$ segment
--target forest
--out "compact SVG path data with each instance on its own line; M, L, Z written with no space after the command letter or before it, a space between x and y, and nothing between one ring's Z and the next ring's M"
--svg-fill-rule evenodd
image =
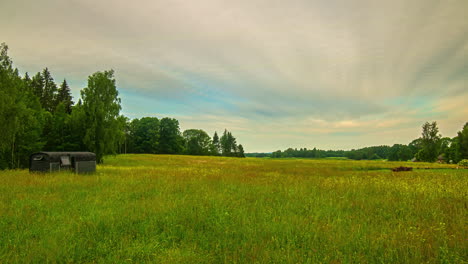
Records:
M0 47L0 123L2 128L0 132L0 169L28 168L29 155L38 151L95 151L98 163L102 163L104 155L127 153L178 154L244 157L244 150L242 144L238 144L233 134L225 129L221 136L215 132L212 138L202 129L190 129L180 132L179 120L172 118L144 117L132 120L120 114L121 104L113 70L95 72L88 77L88 85L80 91L80 97L77 102L73 101L70 88L65 78L58 86L47 67L31 77L27 72L23 75L14 66L13 61L8 54L8 46L3 42Z
M468 157L468 122L453 138L441 136L436 122L426 122L422 127L422 135L408 144L395 144L391 146L381 145L349 150L327 150L300 148L289 148L283 151L279 150L271 153L244 153L244 148L226 128L220 136L215 130L213 137L201 129L187 129L181 133L179 121L174 118L141 117L132 120L120 114L121 104L113 70L95 72L88 77L88 85L80 91L80 97L77 102L73 101L70 88L65 78L60 84L56 83L47 67L31 77L27 72L22 76L8 54L8 46L3 42L0 47L0 123L2 127L0 131L0 169L24 168L28 166L28 155L38 151L90 151L96 153L98 163L102 163L104 155L124 153L173 154L222 156L237 157L308 158L344 158L356 160L367 160L386 159L390 161L416 161L456 163Z
M344 158L356 160L372 160L385 159L391 161L407 161L411 160L416 161L455 163L468 158L468 121L461 129L454 138L444 137L440 134L437 126L437 122L426 122L422 127L422 133L420 137L411 141L408 145L402 144L395 144L391 146L382 145L348 150L323 150L315 148L311 149L303 148L289 148L283 151L279 150L271 153L249 153L245 155L250 157L293 158Z
M248 157L294 158L346 158L356 160L369 160L386 159L390 161L407 161L411 160L416 161L434 162L437 161L447 163L457 163L464 159L468 159L468 121L461 129L454 138L444 137L440 134L436 121L423 124L421 137L413 140L408 145L402 144L395 144L391 146L384 145L367 147L358 149L346 150L327 150L300 148L289 148L283 151L279 150L271 153L247 153Z

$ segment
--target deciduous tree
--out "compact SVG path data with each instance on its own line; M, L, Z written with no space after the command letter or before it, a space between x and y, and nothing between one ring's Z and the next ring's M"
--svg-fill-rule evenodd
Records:
M181 153L182 149L182 137L180 132L179 123L177 119L171 118L166 117L161 119L160 124L160 153L167 154L174 154Z
M238 147L238 151L237 156L240 157L245 158L244 148L243 148L242 144L239 144Z
M460 160L464 159L468 159L468 121L463 127L463 129L457 133L458 141L458 152L460 157L459 158Z
M421 148L417 154L417 159L421 161L432 162L436 161L439 154L440 147L440 143L441 135L439 135L439 130L435 121L431 123L427 122L422 126Z
M183 137L185 141L186 146L185 147L186 154L193 155L206 155L210 154L211 139L208 134L204 131L200 129L188 129L183 132Z
M131 124L131 128L132 152L139 153L150 153L154 154L159 152L160 126L160 122L158 118L154 117L144 117L140 119L136 119L132 120Z
M83 141L89 150L96 153L96 158L98 163L102 163L104 154L115 154L117 147L117 142L119 134L119 124L117 120L121 108L120 104L121 100L118 96L113 70L97 72L88 77L88 86L81 91L81 96L83 103L83 109L85 116L84 125L86 129L85 135Z

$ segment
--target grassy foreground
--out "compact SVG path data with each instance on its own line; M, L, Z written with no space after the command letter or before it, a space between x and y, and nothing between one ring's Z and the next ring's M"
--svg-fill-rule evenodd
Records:
M122 155L107 158L96 174L84 176L67 173L45 174L31 174L26 170L0 171L0 263L30 262L187 263L466 263L468 259L467 209L468 199L468 170L457 170L448 165L382 162L374 161L240 159L232 158L155 155ZM435 168L399 173L384 169L404 165Z

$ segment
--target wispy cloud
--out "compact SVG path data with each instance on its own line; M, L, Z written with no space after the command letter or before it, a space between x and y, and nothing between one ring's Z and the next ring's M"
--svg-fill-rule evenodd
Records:
M211 131L229 128L246 144L247 151L267 151L292 145L348 148L374 144L406 143L419 134L420 125L427 120L439 120L441 130L451 137L466 122L468 94L468 23L466 19L467 2L463 0L433 1L422 0L412 1L337 1L221 1L209 0L197 1L141 0L129 5L128 1L63 1L49 0L43 1L5 0L0 9L1 40L11 45L11 53L17 66L23 71L36 72L47 65L58 79L66 77L72 84L75 96L86 83L86 76L95 71L114 67L123 101L124 113L131 117L150 115L178 117L185 128L196 127Z

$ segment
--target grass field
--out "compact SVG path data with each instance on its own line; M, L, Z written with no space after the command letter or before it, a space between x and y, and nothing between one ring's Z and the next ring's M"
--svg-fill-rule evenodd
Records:
M0 263L54 262L139 263L143 262L166 263L448 263L468 263L467 207L468 201L468 171L447 165L374 161L328 160L287 160L156 155L122 155L107 158L94 175L76 175L69 173L43 174L31 174L26 170L0 171ZM421 169L410 172L392 172L388 168L404 165L433 169Z

